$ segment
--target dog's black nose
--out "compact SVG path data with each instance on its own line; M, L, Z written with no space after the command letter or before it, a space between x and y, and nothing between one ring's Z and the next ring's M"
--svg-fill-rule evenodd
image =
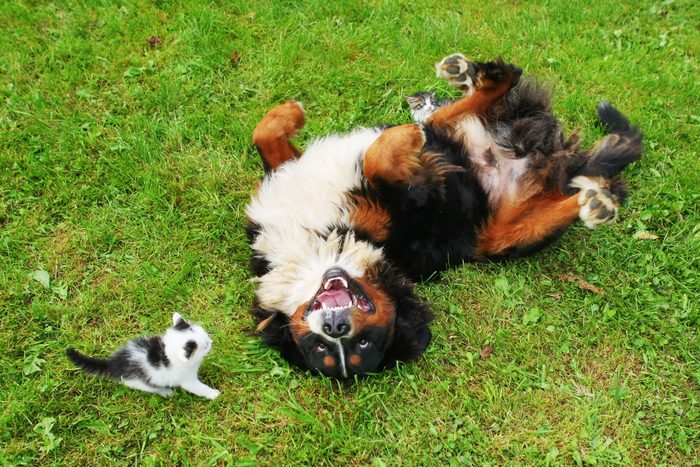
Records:
M322 327L324 332L329 336L333 338L339 338L349 333L351 328L347 313L328 313L325 317Z

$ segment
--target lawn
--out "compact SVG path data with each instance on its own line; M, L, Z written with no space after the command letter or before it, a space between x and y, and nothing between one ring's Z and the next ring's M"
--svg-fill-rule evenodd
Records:
M398 464L691 464L700 457L700 167L698 149L700 138L700 4L691 0L484 2L424 1L23 1L9 0L0 4L0 461L4 464L357 464L380 466ZM617 223L591 231L578 224L544 253L506 264L465 264L417 288L434 308L433 341L423 359L359 381L341 382L292 369L254 335L249 309L253 294L245 232L245 205L263 169L249 139L253 127L269 108L292 96L306 105L308 124L299 141L302 148L314 137L363 125L409 122L405 96L428 88L446 96L455 93L434 76L433 62L454 51L482 60L501 55L555 87L555 112L570 130L581 128L589 145L602 134L594 125L594 105L603 97L617 106L645 131L645 158L625 171L632 194ZM167 400L77 372L64 356L67 346L103 356L136 335L162 333L175 310L205 326L215 342L199 376L223 394L213 402L179 391Z

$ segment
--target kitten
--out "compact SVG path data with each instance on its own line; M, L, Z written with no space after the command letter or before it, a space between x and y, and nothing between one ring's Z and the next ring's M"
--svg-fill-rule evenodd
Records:
M74 364L89 373L114 379L132 388L159 394L164 397L171 396L177 386L193 394L213 399L220 395L220 392L200 382L197 373L203 359L211 350L212 342L205 330L199 326L186 322L179 313L173 313L173 327L168 328L162 336L142 337L133 339L106 360L86 356L71 348L67 349L67 356Z
M436 100L435 92L431 91L432 92L418 92L406 98L409 105L412 116L417 123L422 123L437 109L453 102L453 100L449 99Z

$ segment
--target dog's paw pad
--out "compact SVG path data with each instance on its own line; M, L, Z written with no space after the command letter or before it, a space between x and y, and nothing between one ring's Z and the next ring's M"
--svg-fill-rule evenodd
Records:
M618 214L619 202L615 196L602 184L604 180L582 176L579 176L572 179L571 186L581 189L578 198L578 204L580 205L579 216L588 228L593 229L599 225L612 222L616 219Z
M469 60L462 54L455 54L444 58L440 62L436 63L436 72L438 77L446 80L452 86L463 90L467 90L473 88L476 78L476 68L473 62Z

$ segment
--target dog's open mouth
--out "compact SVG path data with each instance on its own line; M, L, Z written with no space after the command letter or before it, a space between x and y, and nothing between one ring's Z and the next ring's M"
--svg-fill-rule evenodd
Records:
M352 280L344 270L340 269L331 269L324 274L321 287L310 303L305 313L305 317L312 312L320 310L339 310L356 307L366 312L374 312L374 306L371 301L366 295L359 284Z

